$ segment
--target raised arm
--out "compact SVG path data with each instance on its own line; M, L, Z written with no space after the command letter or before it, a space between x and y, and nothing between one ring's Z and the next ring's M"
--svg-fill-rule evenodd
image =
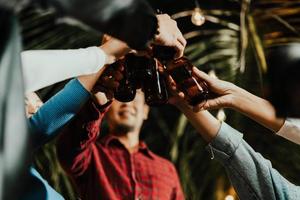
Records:
M87 3L83 0L48 0L48 2L56 7L63 15L72 16L82 21L98 31L106 33L126 42L131 48L139 50L145 49L154 42L163 45L174 47L177 52L177 57L182 56L186 41L185 40L177 27L176 22L167 15L158 15L156 16L153 10L146 0L91 0Z
M266 100L254 95L243 89L231 83L213 78L204 73L194 67L194 75L200 79L202 79L207 82L210 90L218 96L208 100L202 109L214 109L224 107L232 108L251 118L257 122L268 128L274 132L278 135L291 141L295 143L300 144L300 120L290 118L284 119L276 116L276 113L274 108L269 101Z
M254 95L243 89L229 82L223 81L212 77L194 67L193 69L194 75L200 79L204 80L207 84L210 91L214 93L216 97L208 100L205 104L202 109L212 109L223 108L225 107L234 109L241 113L246 115L264 126L275 132L277 132L282 126L284 122L284 119L276 117L275 109L273 107L270 102L266 100Z
M49 100L29 119L29 123L34 135L34 142L35 146L37 146L44 143L50 139L55 136L59 129L63 127L67 122L71 120L80 109L83 104L89 99L90 93L97 82L99 78L103 72L105 67L100 69L97 73L89 75L81 76L69 82L59 93L54 96ZM118 49L111 45L105 46L106 44L112 44L108 42L103 45L107 51L112 52L119 56L126 53L128 48L126 45L122 47L123 42L119 42ZM119 71L119 76L116 76L113 83L110 87L114 88L118 80L122 78Z
M242 138L242 134L225 123L220 122L207 111L201 111L196 113L188 106L183 102L181 103L177 103L176 105L186 116L205 141L209 143L207 148L211 153L213 158L217 159L224 167L240 199L268 199L272 200L283 199L300 199L300 187L296 186L288 181L273 168L269 160L265 159L262 155L254 151Z
M130 49L126 44L116 39L111 39L99 47L91 47L83 49L67 50L35 50L25 51L21 54L25 84L25 91L28 93L67 79L83 75L91 74L99 72L106 64L110 64L120 57L126 54Z

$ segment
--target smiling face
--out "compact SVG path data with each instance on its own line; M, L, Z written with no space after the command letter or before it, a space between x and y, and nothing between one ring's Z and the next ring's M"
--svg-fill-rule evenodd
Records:
M149 108L145 103L144 93L140 90L139 91L138 89L135 97L133 101L125 103L114 100L109 110L106 115L109 127L111 132L117 134L125 134L132 131L140 131L142 125L144 120L148 117Z

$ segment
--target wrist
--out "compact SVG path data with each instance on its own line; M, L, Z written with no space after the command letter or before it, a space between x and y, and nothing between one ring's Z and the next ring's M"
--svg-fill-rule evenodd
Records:
M231 108L235 110L241 110L242 106L244 106L246 101L246 97L247 95L245 94L245 90L242 89L242 88L235 86L237 85L232 84L233 87L231 89L231 99L229 104L229 108Z
M194 112L191 106L187 104L189 103L185 102L187 101L182 100L178 101L174 103L171 104L173 105L181 112L185 114L191 113L195 113Z
M131 49L129 48L127 44L116 39L113 39L109 41L100 46L100 47L104 52L106 55L106 64L111 64L125 55L130 52Z
M149 39L146 45L148 48L152 46L155 42L160 32L159 31L159 27L158 18L156 14L155 18L155 22L156 26L153 26L152 31L151 31Z
M99 50L102 51L105 56L104 55L105 59L105 63L106 65L111 64L116 61L116 58L112 53L109 47L105 45L103 45L99 47Z

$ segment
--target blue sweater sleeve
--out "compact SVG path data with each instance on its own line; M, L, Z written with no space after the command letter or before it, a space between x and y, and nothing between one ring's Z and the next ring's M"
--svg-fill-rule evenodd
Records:
M296 200L300 199L300 187L291 183L287 180L276 170L272 166L270 161L266 159L260 154L254 151L242 138L242 134L225 123L222 124L217 136L208 147L212 152L217 160L221 162L225 168L228 175L240 199L254 200L259 199L266 199L270 200L287 199Z
M77 79L73 79L59 92L45 103L29 120L29 126L33 135L32 137L33 141L33 147L35 148L47 142L48 140L57 135L59 129L69 122L76 114L80 109L83 104L90 98L90 94L81 84Z

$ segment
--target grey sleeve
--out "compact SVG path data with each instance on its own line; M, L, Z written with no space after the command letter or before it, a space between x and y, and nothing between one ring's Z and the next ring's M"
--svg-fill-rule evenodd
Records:
M245 199L250 200L254 199L271 200L285 199L294 200L300 200L300 187L294 185L287 180L276 170L272 166L271 162L263 157L262 155L254 151L243 139L243 135L242 134L225 123L223 123L216 138L207 147L218 161L220 161L225 168L228 175L240 199L244 200Z

